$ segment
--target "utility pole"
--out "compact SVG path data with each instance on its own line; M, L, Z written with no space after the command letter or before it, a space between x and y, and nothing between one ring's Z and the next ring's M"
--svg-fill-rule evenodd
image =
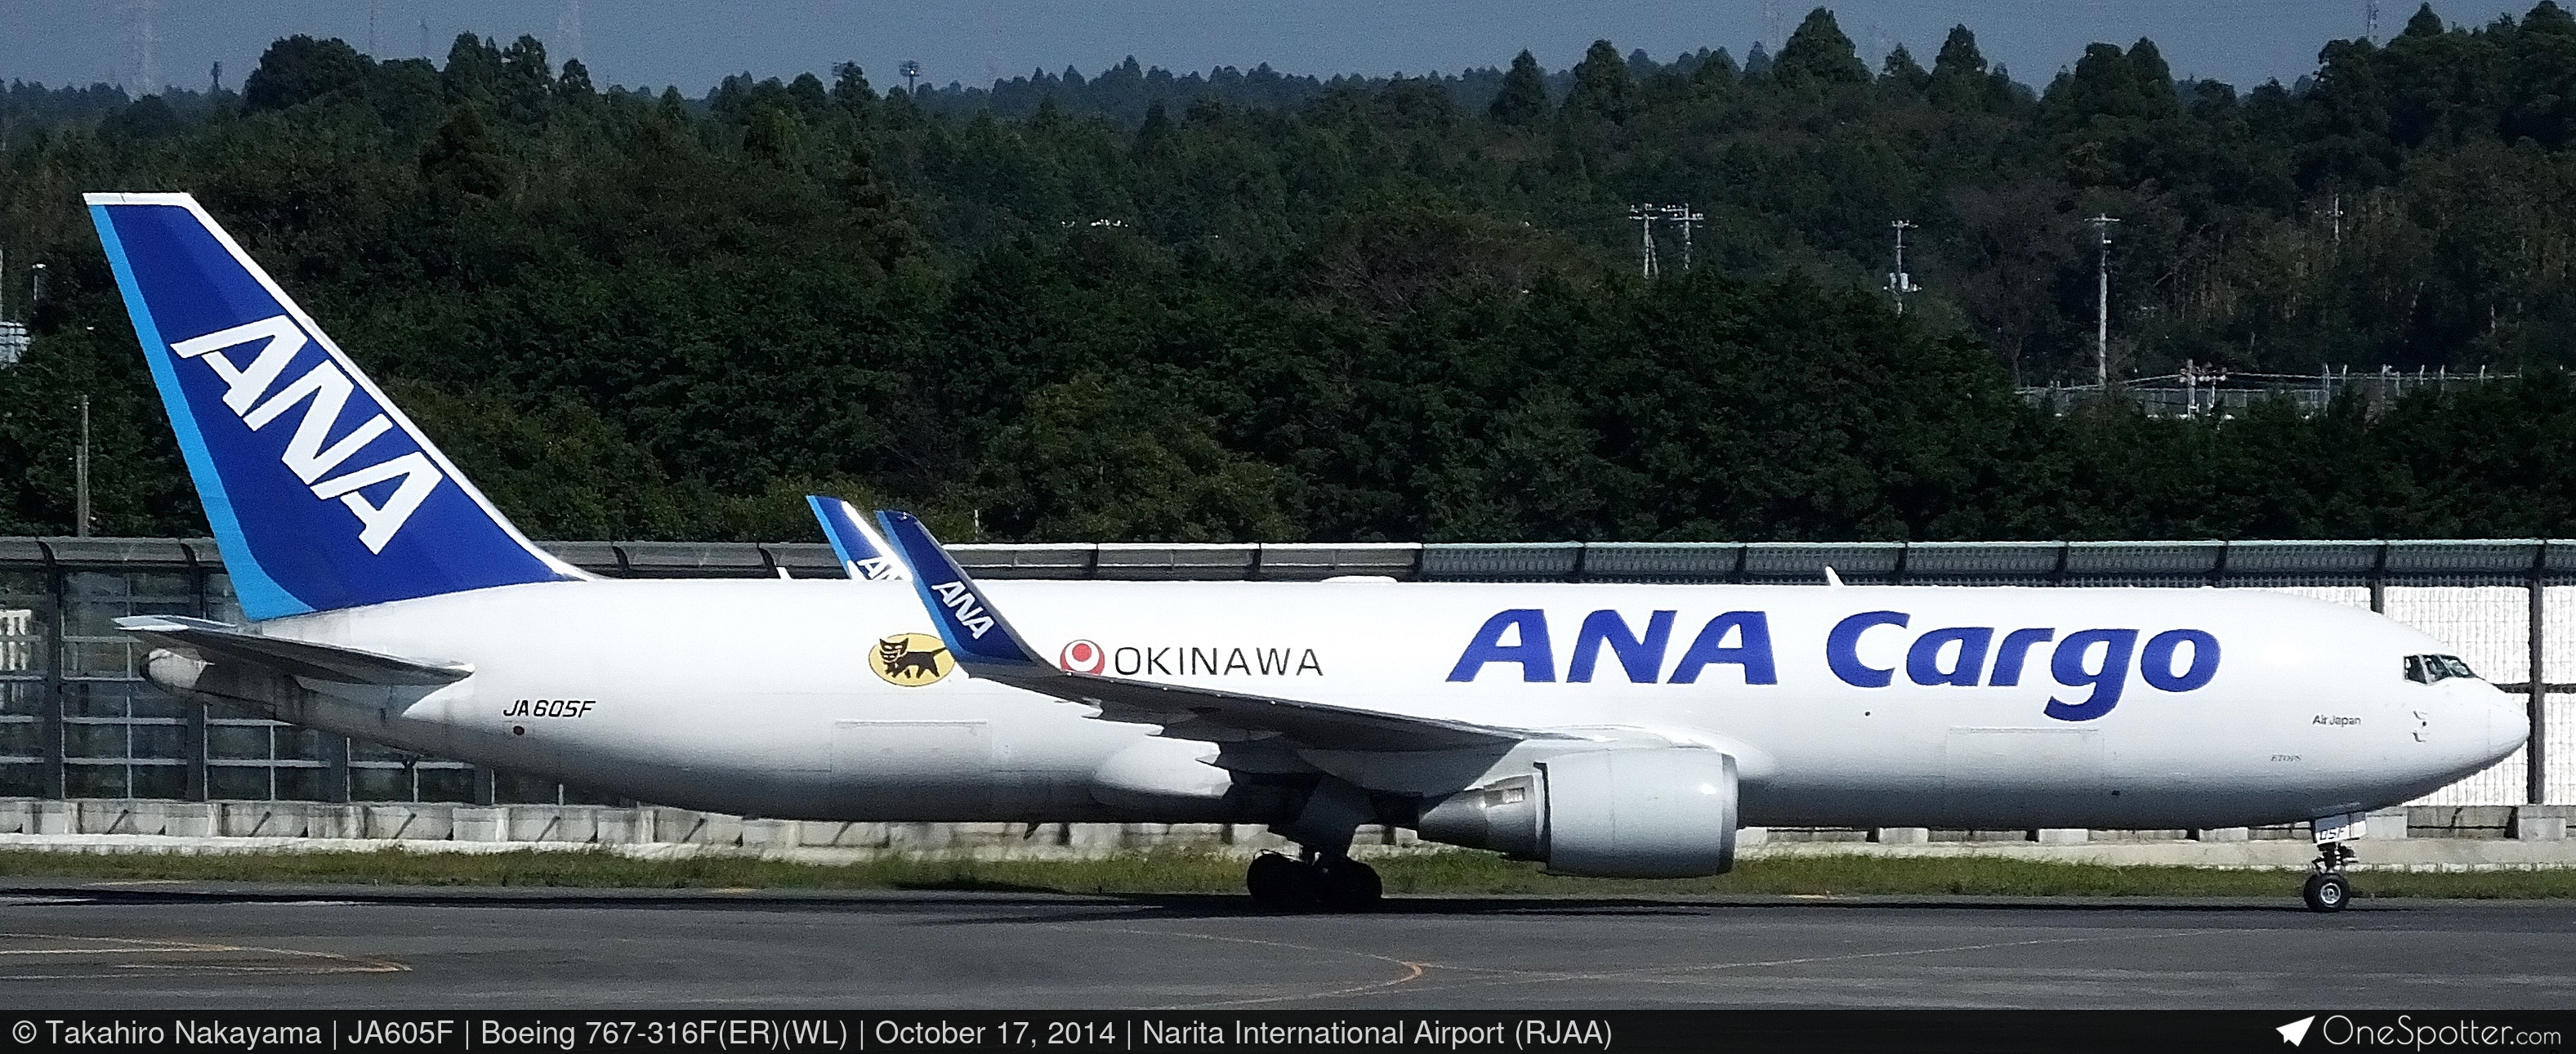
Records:
M1665 220L1679 224L1681 229L1683 254L1683 268L1686 273L1694 265L1694 251L1693 228L1704 220L1704 214L1692 210L1691 206L1686 203L1678 206L1664 206L1661 211Z
M83 394L80 405L80 436L76 459L76 480L75 537L90 537L90 488L89 481L91 433L90 422L90 396Z
M1900 219L1891 222L1895 235L1895 249L1894 268L1886 277L1886 287L1893 296L1897 315L1902 315L1905 307L1905 297L1920 288L1914 284L1905 268L1904 256L1906 231L1918 227L1909 220Z
M2121 221L2106 214L2099 214L2087 221L2093 225L2097 233L2098 253L2097 280L2097 384L2103 392L2108 393L2107 311L2108 289L2108 255L2111 244L2109 233L2110 225Z
M1653 234L1653 226L1661 211L1658 206L1649 203L1630 206L1628 215L1630 220L1639 224L1641 231L1641 274L1650 280L1661 274Z
M2328 214L2332 224L2332 234L2333 242L2339 246L2341 238L2341 220L2346 214L2341 205L2341 197L2339 192L2332 197L2332 204Z

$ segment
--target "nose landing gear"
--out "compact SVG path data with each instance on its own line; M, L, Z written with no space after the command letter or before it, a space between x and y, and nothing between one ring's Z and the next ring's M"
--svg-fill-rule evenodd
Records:
M1288 913L1332 912L1349 913L1372 911L1379 905L1384 887L1374 868L1345 856L1329 856L1309 851L1296 860L1277 853L1265 852L1253 858L1247 870L1246 886L1255 903L1269 911Z
M2319 844L2319 856L2312 864L2312 871L2303 888L2303 899L2310 910L2321 913L2337 912L2347 907L2350 891L2342 870L2355 861L2356 855L2344 841L2330 841Z

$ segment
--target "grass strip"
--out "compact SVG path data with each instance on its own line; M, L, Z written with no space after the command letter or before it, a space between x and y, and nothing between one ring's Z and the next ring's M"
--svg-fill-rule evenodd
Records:
M902 856L833 865L722 856L647 861L600 850L466 854L388 849L364 852L178 855L0 851L0 877L138 881L158 880L408 886L661 889L1010 890L1110 894L1240 892L1243 859L1181 850L1074 860L987 860ZM1546 875L1536 866L1478 852L1456 851L1373 858L1390 893L1461 895L1670 896L1712 895L1877 895L2245 897L2294 897L2301 877L2295 872L1967 858L1808 856L1749 860L1727 876L1678 880L1585 879ZM2366 896L2486 899L2576 898L2576 868L2461 872L2368 872L2354 875L2355 888Z

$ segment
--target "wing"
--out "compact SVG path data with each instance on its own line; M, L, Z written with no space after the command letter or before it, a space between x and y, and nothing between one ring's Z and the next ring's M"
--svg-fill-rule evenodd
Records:
M1582 738L1558 733L1433 719L1298 700L1065 671L1042 660L918 519L899 511L878 513L894 554L911 569L911 579L952 654L973 676L1066 700L1099 706L1105 718L1163 725L1172 736L1223 742L1280 738L1294 746L1318 750L1416 752L1472 748L1506 749L1525 740Z
M212 663L231 663L339 684L401 686L438 686L458 681L474 673L472 665L409 659L356 649L249 633L223 623L173 616L137 616L115 619L116 627L149 643Z

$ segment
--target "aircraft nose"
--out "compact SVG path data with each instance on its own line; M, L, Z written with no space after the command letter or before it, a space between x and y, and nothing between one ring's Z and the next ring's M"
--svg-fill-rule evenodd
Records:
M2522 747L2529 737L2531 726L2524 700L2517 697L2506 696L2491 703L2488 708L2488 733L2486 738L2490 757L2499 759Z

